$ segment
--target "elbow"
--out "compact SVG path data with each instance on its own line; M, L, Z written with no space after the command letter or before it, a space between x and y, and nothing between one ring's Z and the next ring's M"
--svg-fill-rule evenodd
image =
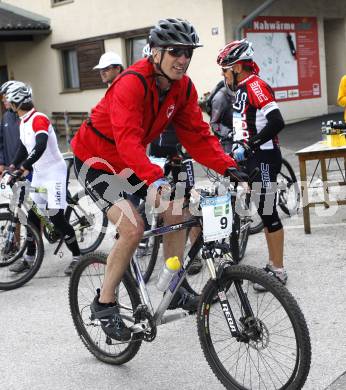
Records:
M279 133L285 126L285 123L283 119L283 118L279 119L278 118L277 128Z

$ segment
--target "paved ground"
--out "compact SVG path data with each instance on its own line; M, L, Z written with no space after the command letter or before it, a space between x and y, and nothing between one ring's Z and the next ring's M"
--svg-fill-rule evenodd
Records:
M0 390L47 389L51 390L100 389L160 390L201 389L215 390L223 388L216 379L206 363L201 351L196 331L195 318L191 317L159 328L157 340L151 344L145 343L135 358L122 367L109 366L98 361L84 348L75 331L69 312L67 298L68 279L63 275L63 270L69 260L66 249L62 260L52 255L52 247L46 245L46 255L42 269L32 281L18 290L0 293L0 368ZM340 377L346 368L345 324L346 310L345 301L346 245L345 241L346 207L335 210L319 209L311 212L312 235L304 235L301 215L283 220L286 234L285 256L289 279L288 287L300 304L309 326L313 352L311 370L304 389L311 390L322 390L335 381L330 389L346 389L346 382ZM320 121L312 120L287 127L281 138L284 155L297 167L297 161L294 152L320 138ZM250 238L244 263L262 267L266 261L266 249L264 237L261 233ZM102 248L107 251L112 241L110 233ZM150 288L157 298L157 293L151 284ZM314 196L321 196L318 188Z

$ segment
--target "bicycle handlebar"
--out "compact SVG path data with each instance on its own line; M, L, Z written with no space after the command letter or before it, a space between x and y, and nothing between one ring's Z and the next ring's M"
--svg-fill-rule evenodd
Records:
M9 179L7 183L5 183L11 186L13 186L17 181L21 181L25 180L25 177L23 175L23 171L20 169L19 169L12 172L7 170L3 172L3 178L5 175L9 175L12 179Z

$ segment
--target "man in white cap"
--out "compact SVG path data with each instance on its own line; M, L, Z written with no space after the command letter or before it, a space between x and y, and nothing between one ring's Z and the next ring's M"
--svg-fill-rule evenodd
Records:
M113 52L105 52L100 58L99 63L92 69L99 70L101 78L103 83L108 83L108 87L113 81L123 70L123 66L122 61L119 55Z

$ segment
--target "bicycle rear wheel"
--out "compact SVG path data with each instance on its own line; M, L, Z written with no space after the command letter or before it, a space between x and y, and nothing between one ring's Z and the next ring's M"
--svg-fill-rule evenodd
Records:
M65 215L67 220L71 224L75 231L81 254L85 254L96 250L102 242L105 236L108 224L107 216L100 210L92 199L82 190L73 196L71 201L67 207Z
M291 166L286 159L282 159L282 166L279 174L277 180L278 185L277 196L277 203L280 208L286 215L291 216L297 213L299 208L300 202L300 191L296 176Z
M103 332L99 320L91 318L90 306L96 294L96 288L101 288L104 278L107 254L100 252L86 254L78 263L71 277L69 287L69 302L71 315L78 334L86 348L98 359L106 363L117 365L121 365L132 359L138 351L141 345L140 333L133 334L131 340L127 342L122 342L111 339ZM120 308L120 313L127 325L132 325L131 321L134 311L140 303L140 299L134 282L130 275L126 273L116 291L116 295Z
M234 213L233 225L232 232L230 238L230 247L233 261L238 264L244 257L248 241L250 231L250 227L251 223L250 219L246 217L240 217L238 213Z
M19 233L12 236L8 233L13 219L13 214L9 213L0 213L0 290L9 290L19 288L33 278L40 268L42 263L44 252L44 247L42 238L36 227L27 221L23 224L17 226ZM24 253L27 245L27 234L30 233L36 248L35 253L35 257L33 263L21 272L11 272L11 266L17 261L22 261L21 257Z
M264 226L262 221L260 217L257 212L251 217L252 221L249 230L249 234L256 234L263 230Z
M297 303L289 291L276 280L262 270L253 267L236 265L225 269L223 276L219 282L225 292L225 298L228 302L234 316L234 323L231 317L226 304L221 305L219 301L217 281L210 280L203 290L198 309L197 320L198 332L202 348L209 365L220 382L228 389L269 389L286 389L297 390L302 388L306 380L310 368L311 358L311 349L309 333L304 317ZM259 283L268 290L264 293L256 293L252 286L253 283ZM233 327L235 322L241 334L236 338L232 337L229 327ZM248 302L252 313L245 306Z

